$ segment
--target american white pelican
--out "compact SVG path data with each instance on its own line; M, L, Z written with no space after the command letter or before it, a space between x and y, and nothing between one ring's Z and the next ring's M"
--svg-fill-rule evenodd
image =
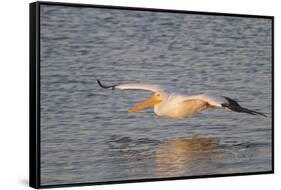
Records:
M266 115L260 112L255 111L242 107L234 100L230 98L223 96L216 96L208 94L201 94L197 95L189 96L179 93L172 88L166 88L159 85L151 84L138 83L124 84L104 85L97 79L99 86L105 89L138 90L146 90L154 92L154 95L149 98L143 102L139 104L128 110L128 112L134 112L139 111L145 108L154 106L154 112L159 116L169 117L176 118L184 118L191 117L195 114L204 110L212 108L225 108L237 112L247 113L253 115L260 115L266 117Z

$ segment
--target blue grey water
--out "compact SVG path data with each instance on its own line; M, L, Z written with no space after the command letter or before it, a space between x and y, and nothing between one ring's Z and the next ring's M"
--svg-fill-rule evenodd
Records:
M267 171L271 170L272 130L271 79L272 27L270 19L207 15L153 12L41 5L40 26L41 94L41 184L45 185L155 178ZM176 119L162 118L155 115L152 109L146 109L140 112L128 113L128 109L147 98L152 93L141 91L104 90L97 85L96 78L107 84L141 82L175 86L190 95L206 92L216 93L236 99L244 106L265 113L267 117L256 116L232 112L222 109L206 111L187 119Z

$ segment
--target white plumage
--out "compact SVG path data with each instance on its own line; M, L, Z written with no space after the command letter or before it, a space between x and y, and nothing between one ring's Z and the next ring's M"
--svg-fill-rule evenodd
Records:
M141 103L135 106L128 111L133 112L139 111L147 107L154 107L154 111L157 115L167 117L180 118L184 118L191 117L197 113L207 109L222 108L226 108L233 111L247 113L253 115L260 115L265 116L264 114L256 111L250 110L246 108L241 107L236 101L230 98L223 96L217 96L209 94L202 94L190 96L185 95L179 92L174 88L168 87L164 87L160 85L152 84L137 83L123 84L117 84L108 86L104 85L98 80L97 81L100 87L107 89L135 90L146 90L154 92L153 96Z

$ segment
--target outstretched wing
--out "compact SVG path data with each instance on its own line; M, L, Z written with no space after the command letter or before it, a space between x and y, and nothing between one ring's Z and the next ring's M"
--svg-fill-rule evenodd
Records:
M208 94L200 94L202 95L191 96L187 96L184 101L191 102L196 100L199 101L202 106L202 109L209 108L226 108L235 112L248 113L246 114L256 115L260 115L266 117L266 115L260 112L248 109L248 108L241 107L238 102L228 97L222 96L216 96ZM204 104L201 102L205 102L205 104Z
M226 99L220 96L216 96L208 94L199 94L201 95L188 96L184 96L183 99L185 101L189 101L189 102L193 100L201 101L206 103L209 107L214 107L221 108L223 103L226 103Z
M99 85L101 87L105 89L113 89L130 90L145 90L155 92L168 92L169 90L169 88L164 88L163 86L154 84L138 83L120 84L109 85L105 85L100 82L100 80L97 80L97 82Z

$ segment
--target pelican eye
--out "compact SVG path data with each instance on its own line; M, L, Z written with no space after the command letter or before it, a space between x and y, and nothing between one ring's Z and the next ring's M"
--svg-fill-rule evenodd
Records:
M158 93L155 95L158 97L160 97L160 94Z

